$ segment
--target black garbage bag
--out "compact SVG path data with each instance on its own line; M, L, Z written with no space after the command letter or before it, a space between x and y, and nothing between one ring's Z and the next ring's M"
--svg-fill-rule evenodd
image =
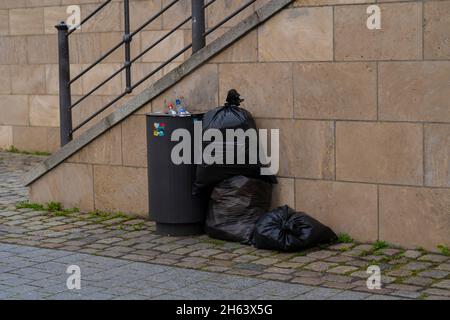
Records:
M203 133L210 129L216 129L220 131L225 141L221 142L203 142L203 150L212 143L220 143L223 147L223 154L219 156L223 159L223 164L205 164L197 165L196 170L196 178L193 189L195 194L199 193L202 189L215 186L218 183L224 180L237 175L241 175L253 178L259 178L272 183L277 183L276 178L272 176L261 176L261 162L259 159L259 137L256 135L257 152L256 159L252 164L250 160L250 140L246 139L244 143L240 142L235 139L234 141L226 141L226 130L231 129L235 130L240 129L244 131L251 129L257 130L257 126L250 112L238 106L243 100L235 90L230 90L225 106L219 107L206 113L203 118ZM226 148L233 148L234 152L234 164L227 164L226 159ZM238 164L238 154L245 157L245 164Z
M242 176L236 176L223 181L215 187L212 193L206 220L205 232L213 238L229 241L239 242L245 244L251 244L253 234L257 220L270 209L271 202L272 186L270 183L257 179L253 179Z
M313 247L319 244L329 243L337 239L336 234L331 229L305 213L298 212L287 206L283 206L269 212L261 217L257 222L253 240L256 247L260 249L265 249L291 252Z

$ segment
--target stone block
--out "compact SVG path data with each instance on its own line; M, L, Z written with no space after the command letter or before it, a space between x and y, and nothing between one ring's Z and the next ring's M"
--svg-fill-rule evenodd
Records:
M20 9L13 9L9 11L9 15L10 35L19 35L44 34L44 13L43 8L22 8Z
M12 65L11 68L12 93L17 94L45 94L45 65Z
M171 30L172 29L184 20L191 15L192 10L191 9L191 1L187 0L181 0L173 6L164 13L162 17L163 19L163 29ZM168 5L172 0L162 0L162 6L164 7ZM191 23L189 22L181 27L185 29L191 27Z
M381 120L398 121L417 121L440 122L450 122L450 99L448 99L448 93L450 90L450 84L448 80L450 77L450 62L446 61L425 61L423 62L403 62L381 63L379 67L379 115Z
M395 123L383 123L339 122L336 129L336 171L338 180L366 182L394 184L422 185L423 181L423 134L421 125L406 123L401 124Z
M287 205L291 207L291 208L295 208L295 179L285 178L278 178L278 184L273 185L272 204L272 208L276 208L280 206Z
M148 216L148 192L147 169L143 168L136 168L116 166L96 166L94 168L94 179L95 201L96 209L112 212L119 211L130 214L137 214L144 217Z
M271 118L275 116L278 118L292 118L293 112L292 66L290 63L262 63L258 64L222 64L219 66L220 88L219 102L224 104L227 93L230 89L235 89L247 100L243 103L243 107L247 109L256 117Z
M381 30L370 30L366 23L369 16L366 11L368 6L364 5L340 6L336 7L334 14L335 22L334 26L335 42L335 56L336 60L413 60L422 58L422 8L421 3L417 2L404 3L379 4L381 11Z
M330 227L337 233L348 233L354 238L360 241L376 241L378 236L377 189L377 185L350 183L304 180L298 179L296 182L296 209L307 213Z
M425 129L425 182L427 186L442 187L450 187L450 125L438 124L426 124Z
M445 189L420 188L385 186L380 186L380 239L403 246L411 248L417 246L428 250L437 251L436 246L440 244L450 246L450 214L450 190Z
M177 30L152 49L142 57L142 62L165 62L168 58L173 56L183 49L185 47L184 30ZM169 31L143 31L141 35L141 43L142 51L149 47L155 43ZM181 55L174 60L179 62L183 61L183 55Z
M338 119L361 120L377 120L377 82L376 65L373 63L313 63L311 64L295 64L294 70L295 117L299 118L316 119Z
M424 59L450 59L450 1L428 1L423 3L424 7Z
M191 112L196 111L209 110L219 105L218 98L218 74L217 66L212 64L206 64L201 67L186 77L152 101L153 112L161 111L165 111L165 106L169 103L174 103L177 97L182 97L186 107Z
M110 3L97 13L95 17L87 22L83 25L81 31L84 32L102 32L121 31L123 16L121 14L121 7L123 7L123 3ZM81 17L82 19L87 16L98 7L98 3L93 4L87 4L81 6Z
M49 7L44 7L44 33L47 34L54 34L54 36L57 32L57 29L55 27L58 23L62 21L66 21L69 15L66 13L67 7L68 6L53 6ZM56 40L56 35L55 38Z
M82 149L73 155L70 159L71 162L97 164L103 164L118 165L122 164L122 136L121 124L109 130Z
M334 126L332 122L320 121L310 121L267 119L258 119L257 123L259 129L276 129L280 130L280 168L279 175L286 177L292 177L320 179L330 180L334 179Z
M260 61L321 61L333 59L333 11L331 7L322 7L320 8L297 8L285 10L276 15L259 28L259 57Z
M9 65L0 65L0 95L7 95L11 93L11 80L10 69Z
M49 152L48 135L49 132L47 127L13 126L13 144L17 149L21 150L32 151L45 152Z
M9 33L9 17L8 10L0 10L0 36L8 35Z
M30 197L32 202L44 203L53 201L62 203L66 208L76 207L83 211L88 212L94 210L93 193L93 177L91 165L81 164L63 163L32 184L30 187Z
M250 62L256 62L258 59L258 42L257 31L253 31L220 53L211 60L214 63L222 63L231 62L235 63Z
M83 94L87 93L93 89L122 67L120 64L109 64L100 64L96 66L85 75L82 79ZM122 78L121 74L117 74L115 77L106 84L97 90L93 95L114 95L116 96L120 94L125 90L122 84ZM82 67L85 68L89 66L87 65Z
M11 64L27 64L27 44L26 37L0 37L0 52L2 53L0 56L0 64L10 65Z
M127 166L143 167L147 167L147 149L146 126L146 120L145 116L141 115L138 115L127 118L122 124L122 144L123 164Z
M29 125L28 108L28 97L24 95L0 95L0 125Z
M13 144L13 131L12 126L6 126L0 125L0 149L6 149L10 148Z
M33 126L59 127L59 120L60 122L59 113L59 97L55 95L52 96L48 95L38 95L34 96L31 96L29 101L30 105L30 125Z

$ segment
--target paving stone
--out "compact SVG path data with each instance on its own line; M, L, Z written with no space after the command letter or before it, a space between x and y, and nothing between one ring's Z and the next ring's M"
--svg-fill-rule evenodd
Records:
M327 262L341 263L345 263L353 260L353 258L351 257L340 255L336 255L338 256L334 256L324 259Z
M430 263L424 262L411 262L401 267L401 269L409 270L414 271L423 270L430 267L431 265Z
M418 291L422 289L421 287L412 285L400 284L390 284L386 286L386 288L399 291Z
M428 254L424 255L417 259L420 261L424 261L439 262L443 262L448 260L449 258L449 257L442 255L431 254Z
M370 294L368 293L358 292L344 291L330 297L330 300L362 300L367 298Z
M324 276L323 275L322 279L329 282L350 283L354 280L354 278L350 276L336 275L333 274L329 274Z
M258 264L259 264L267 266L273 265L278 263L279 261L278 259L268 258L264 258L260 259L253 261L253 263ZM301 263L300 265L302 265Z
M327 281L322 284L323 287L338 289L345 290L349 290L353 289L358 286L353 283L336 282L332 281Z
M294 271L304 265L303 263L287 262L282 262L274 265L276 267L281 268L285 268L292 269Z
M222 252L223 251L212 249L205 249L201 250L195 251L189 254L190 256L195 257L208 257L216 255Z
M320 278L302 277L296 277L291 280L292 283L297 283L307 285L318 286L324 283L326 281Z
M423 254L419 251L415 250L406 250L403 255L404 257L408 258L415 259L421 256Z
M239 256L233 259L234 262L252 262L256 260L258 260L259 257L252 255L241 255L243 256Z
M401 250L397 249L388 248L384 249L380 250L380 251L383 255L391 257L392 256L399 255L397 254L401 253Z
M336 263L332 263L322 262L318 261L320 262L314 262L305 266L304 268L309 270L321 272L325 271L333 267L337 266L337 264Z
M450 272L441 270L431 269L432 270L427 270L420 273L419 272L419 276L432 278L435 279L442 279L446 277L450 274Z
M325 250L320 250L322 251L318 251L307 254L307 258L308 257L320 260L328 258L337 254L337 252Z
M373 245L367 244L360 244L362 245L358 245L353 248L355 250L365 251L369 251L373 250Z
M264 271L266 272L258 276L261 278L271 280L284 281L288 281L293 278L291 275L275 273L265 273L268 271Z
M328 247L328 249L332 250L343 251L348 251L345 249L350 249L354 247L355 245L351 243L339 243L341 244L336 244Z
M403 280L404 285L405 284L409 284L419 286L427 286L434 282L433 281L433 280L429 278L419 277L410 277Z
M264 271L269 273L286 274L291 274L295 272L295 269L291 269L276 267L271 267L264 270Z
M302 256L298 256L290 259L289 262L299 263L306 264L315 261L316 259L310 257Z
M435 268L437 268L437 269L446 271L450 271L450 263L443 263L445 264L441 264Z
M445 289L450 290L450 279L446 279L448 280L443 280L438 282L434 284L433 283L433 287Z
M342 290L335 289L329 288L316 288L299 296L299 298L306 300L325 300L341 292Z
M357 271L350 274L352 275L350 276L363 279L366 279L371 275L369 274L365 271Z
M425 290L422 292L432 295L438 295L450 297L450 291L448 290L441 289L437 288L430 288Z
M350 273L355 271L359 269L358 268L351 266L338 266L328 270L327 272L337 274L341 274L341 275Z
M408 277L412 275L413 273L412 271L408 270L401 269L397 269L395 270L389 271L387 274L391 276L398 277Z

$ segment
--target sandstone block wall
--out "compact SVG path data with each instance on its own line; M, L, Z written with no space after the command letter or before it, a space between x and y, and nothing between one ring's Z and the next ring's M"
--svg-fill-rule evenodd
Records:
M337 232L347 232L358 240L369 241L380 239L396 244L410 247L419 246L433 250L439 244L450 245L450 1L377 1L381 10L382 30L367 30L367 7L375 1L366 0L299 0L258 29L252 32L119 125L32 185L31 192L35 200L65 200L67 188L77 191L78 203L84 210L103 209L148 214L145 150L145 112L162 110L165 101L173 100L175 95L184 95L191 109L207 110L223 102L227 90L234 86L247 98L244 106L254 114L260 127L281 129L280 182L275 191L273 205L286 204L309 213L330 226ZM80 177L72 182L59 177L73 174ZM49 183L57 185L52 191L41 187Z
M5 149L13 145L20 150L54 152L59 148L58 51L55 25L68 18L67 8L71 5L79 5L82 19L95 9L102 1L97 0L0 0L0 147ZM124 29L122 0L115 0L70 37L71 61L72 78L94 62L122 39ZM190 21L169 37L160 45L137 61L132 70L133 81L139 80L173 55L191 42ZM190 0L182 0L166 12L133 38L132 47L132 58L190 15ZM73 111L73 123L74 127L125 90L124 71L108 84L81 103ZM72 86L73 103L123 65L125 50L121 47ZM169 0L130 0L131 27L132 31L139 27L149 18L170 2ZM207 9L207 26L212 27L224 17L244 2L235 0L231 1L218 1ZM158 79L183 61L191 54L187 52L147 81L147 85ZM208 42L254 10L252 6L213 35L208 38ZM118 103L97 117L94 123L122 104ZM145 86L144 84L132 94L138 94ZM87 128L83 128L74 135L77 136Z

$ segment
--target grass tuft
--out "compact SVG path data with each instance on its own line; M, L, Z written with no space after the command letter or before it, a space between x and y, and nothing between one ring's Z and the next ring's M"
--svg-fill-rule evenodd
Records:
M19 209L31 209L35 211L46 211L50 213L55 216L67 216L73 213L79 212L79 208L72 208L64 209L61 203L55 202L50 202L45 204L45 205L37 203L32 203L28 201L23 201L16 204L16 208Z
M387 242L379 240L377 240L373 245L373 249L374 251L378 251L384 249L389 248L389 244Z
M25 151L17 149L15 146L11 146L8 148L3 150L10 153L29 155L42 156L50 156L51 154L51 153L39 151Z
M437 248L439 249L440 253L446 256L450 256L450 251L449 247L448 247L444 245L438 245Z
M354 242L353 238L349 235L345 233L341 233L343 234L339 234L338 237L337 242L340 243L354 243Z

